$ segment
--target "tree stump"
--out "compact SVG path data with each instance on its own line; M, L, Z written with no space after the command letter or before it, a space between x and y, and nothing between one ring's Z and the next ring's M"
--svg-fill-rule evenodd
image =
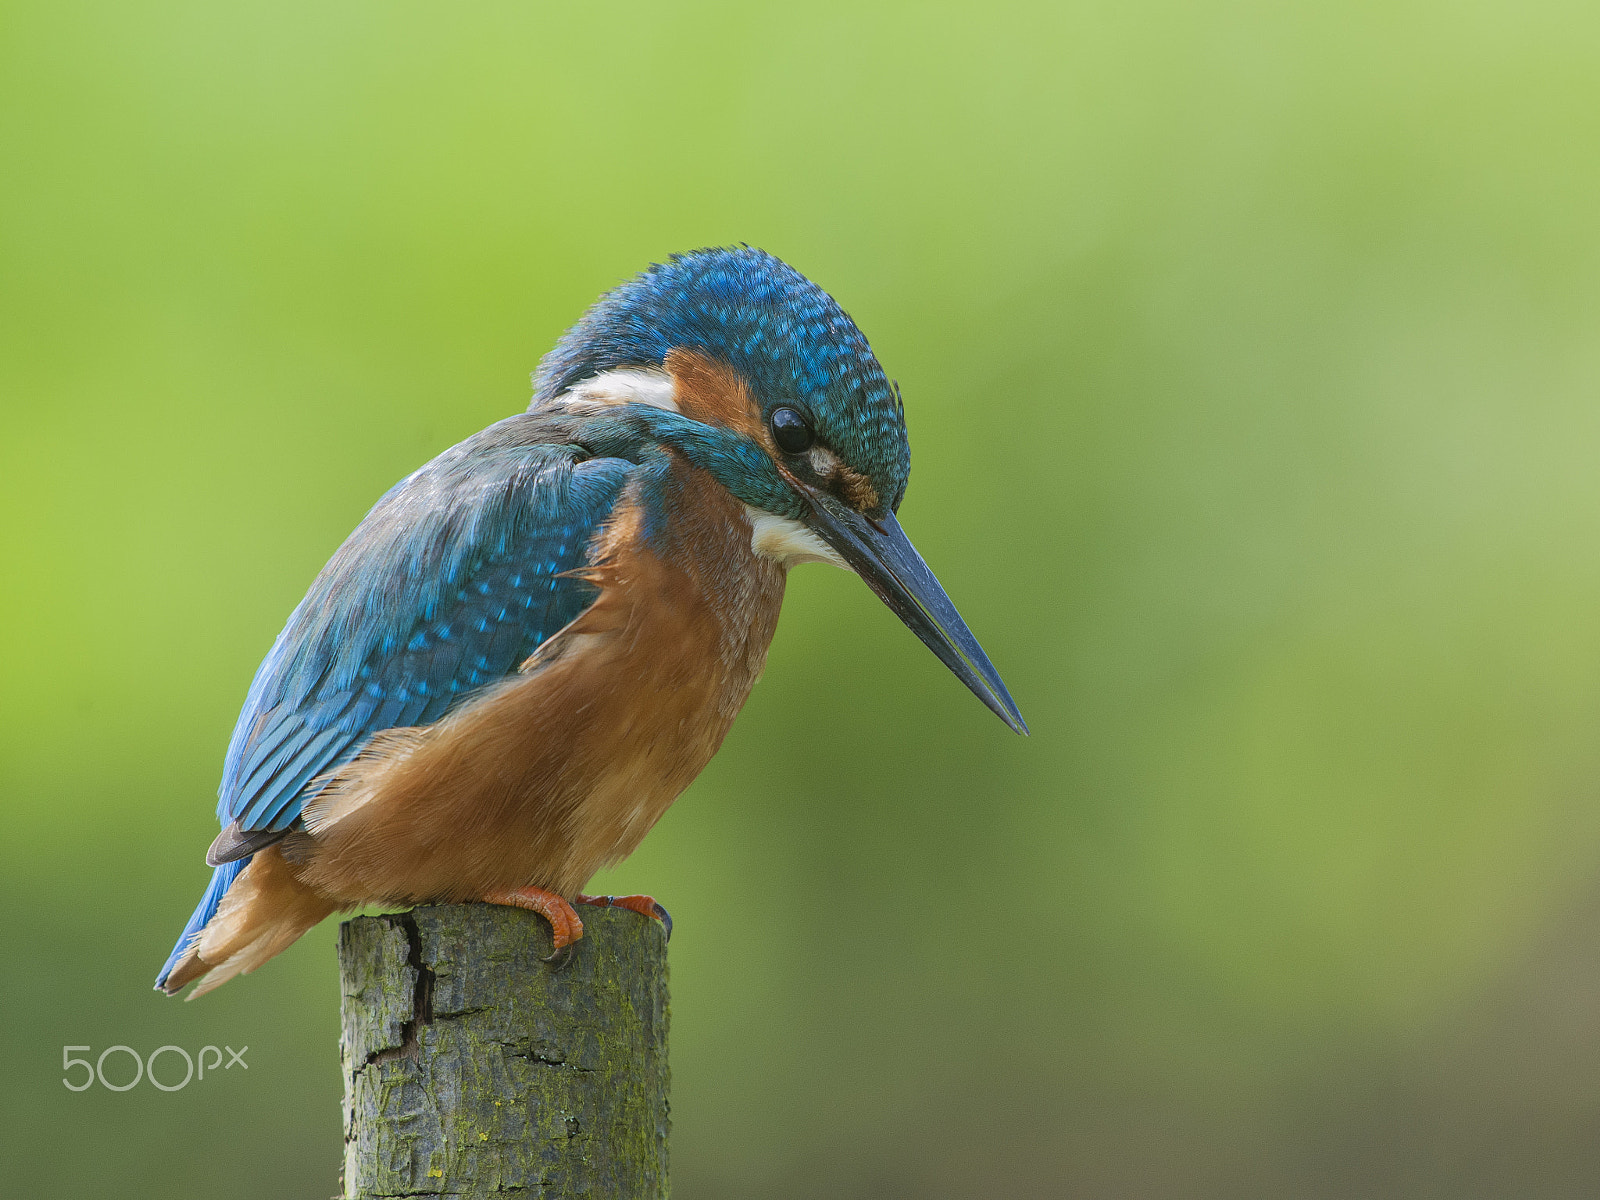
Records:
M560 965L541 961L552 952L550 926L535 914L499 905L442 905L344 922L340 931L345 1137L344 1196L350 1200L384 1197L495 1197L642 1200L668 1196L668 1003L665 935L659 923L624 909L581 908L586 933Z

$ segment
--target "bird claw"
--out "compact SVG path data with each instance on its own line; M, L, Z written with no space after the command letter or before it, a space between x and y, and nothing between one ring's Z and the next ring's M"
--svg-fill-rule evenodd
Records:
M652 897L645 895L611 896L592 896L580 894L576 899L576 903L604 907L617 907L624 908L650 918L660 921L664 928L667 940L670 942L673 926L673 922L669 912Z
M522 888L490 893L480 897L483 902L521 908L535 912L544 917L551 926L553 949L543 960L558 970L567 965L572 956L571 946L583 937L583 922L564 898L544 889L530 886Z
M531 886L485 894L480 898L483 902L516 907L535 912L542 916L551 926L553 948L551 954L542 958L554 970L560 970L570 964L574 955L574 944L584 936L583 924L573 907L561 896L541 888ZM598 896L578 895L575 903L606 907L621 907L661 921L669 941L672 933L672 918L665 908L651 897L642 895L616 896Z
M576 942L557 947L548 955L541 958L544 963L548 964L552 972L560 972L570 965L576 955Z

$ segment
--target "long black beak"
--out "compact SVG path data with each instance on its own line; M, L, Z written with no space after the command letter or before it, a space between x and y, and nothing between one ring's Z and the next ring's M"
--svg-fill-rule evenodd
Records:
M790 481L811 505L807 524L843 557L885 604L920 638L982 702L1019 734L1028 734L1027 727L1000 676L939 583L890 512L873 520L861 515L831 495L790 476Z

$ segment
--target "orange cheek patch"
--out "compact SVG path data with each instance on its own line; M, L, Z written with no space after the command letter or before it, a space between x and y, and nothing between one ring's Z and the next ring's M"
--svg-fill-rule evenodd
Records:
M777 451L746 382L730 365L683 348L675 348L666 355L663 365L675 383L677 403L681 412L695 420L735 430L755 440L770 454L776 457Z
M879 508L879 496L868 477L840 463L829 480L833 490L851 507L861 512L870 512Z
M743 377L730 365L687 349L675 348L666 355L663 365L674 381L676 402L681 413L698 421L731 429L755 440L787 475L781 456ZM834 459L823 479L824 486L857 511L873 511L879 507L879 498L869 478Z

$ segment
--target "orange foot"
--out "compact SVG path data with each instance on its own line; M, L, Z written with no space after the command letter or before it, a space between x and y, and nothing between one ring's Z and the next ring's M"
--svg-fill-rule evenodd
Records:
M553 951L548 960L553 961L563 958L564 948L583 937L583 922L563 897L540 888L530 886L485 894L480 899L486 903L518 907L539 913L551 924L553 937Z
M672 918L665 908L648 895L610 896L592 896L580 894L576 899L576 903L607 907L621 907L660 921L664 927L669 942L673 926Z

